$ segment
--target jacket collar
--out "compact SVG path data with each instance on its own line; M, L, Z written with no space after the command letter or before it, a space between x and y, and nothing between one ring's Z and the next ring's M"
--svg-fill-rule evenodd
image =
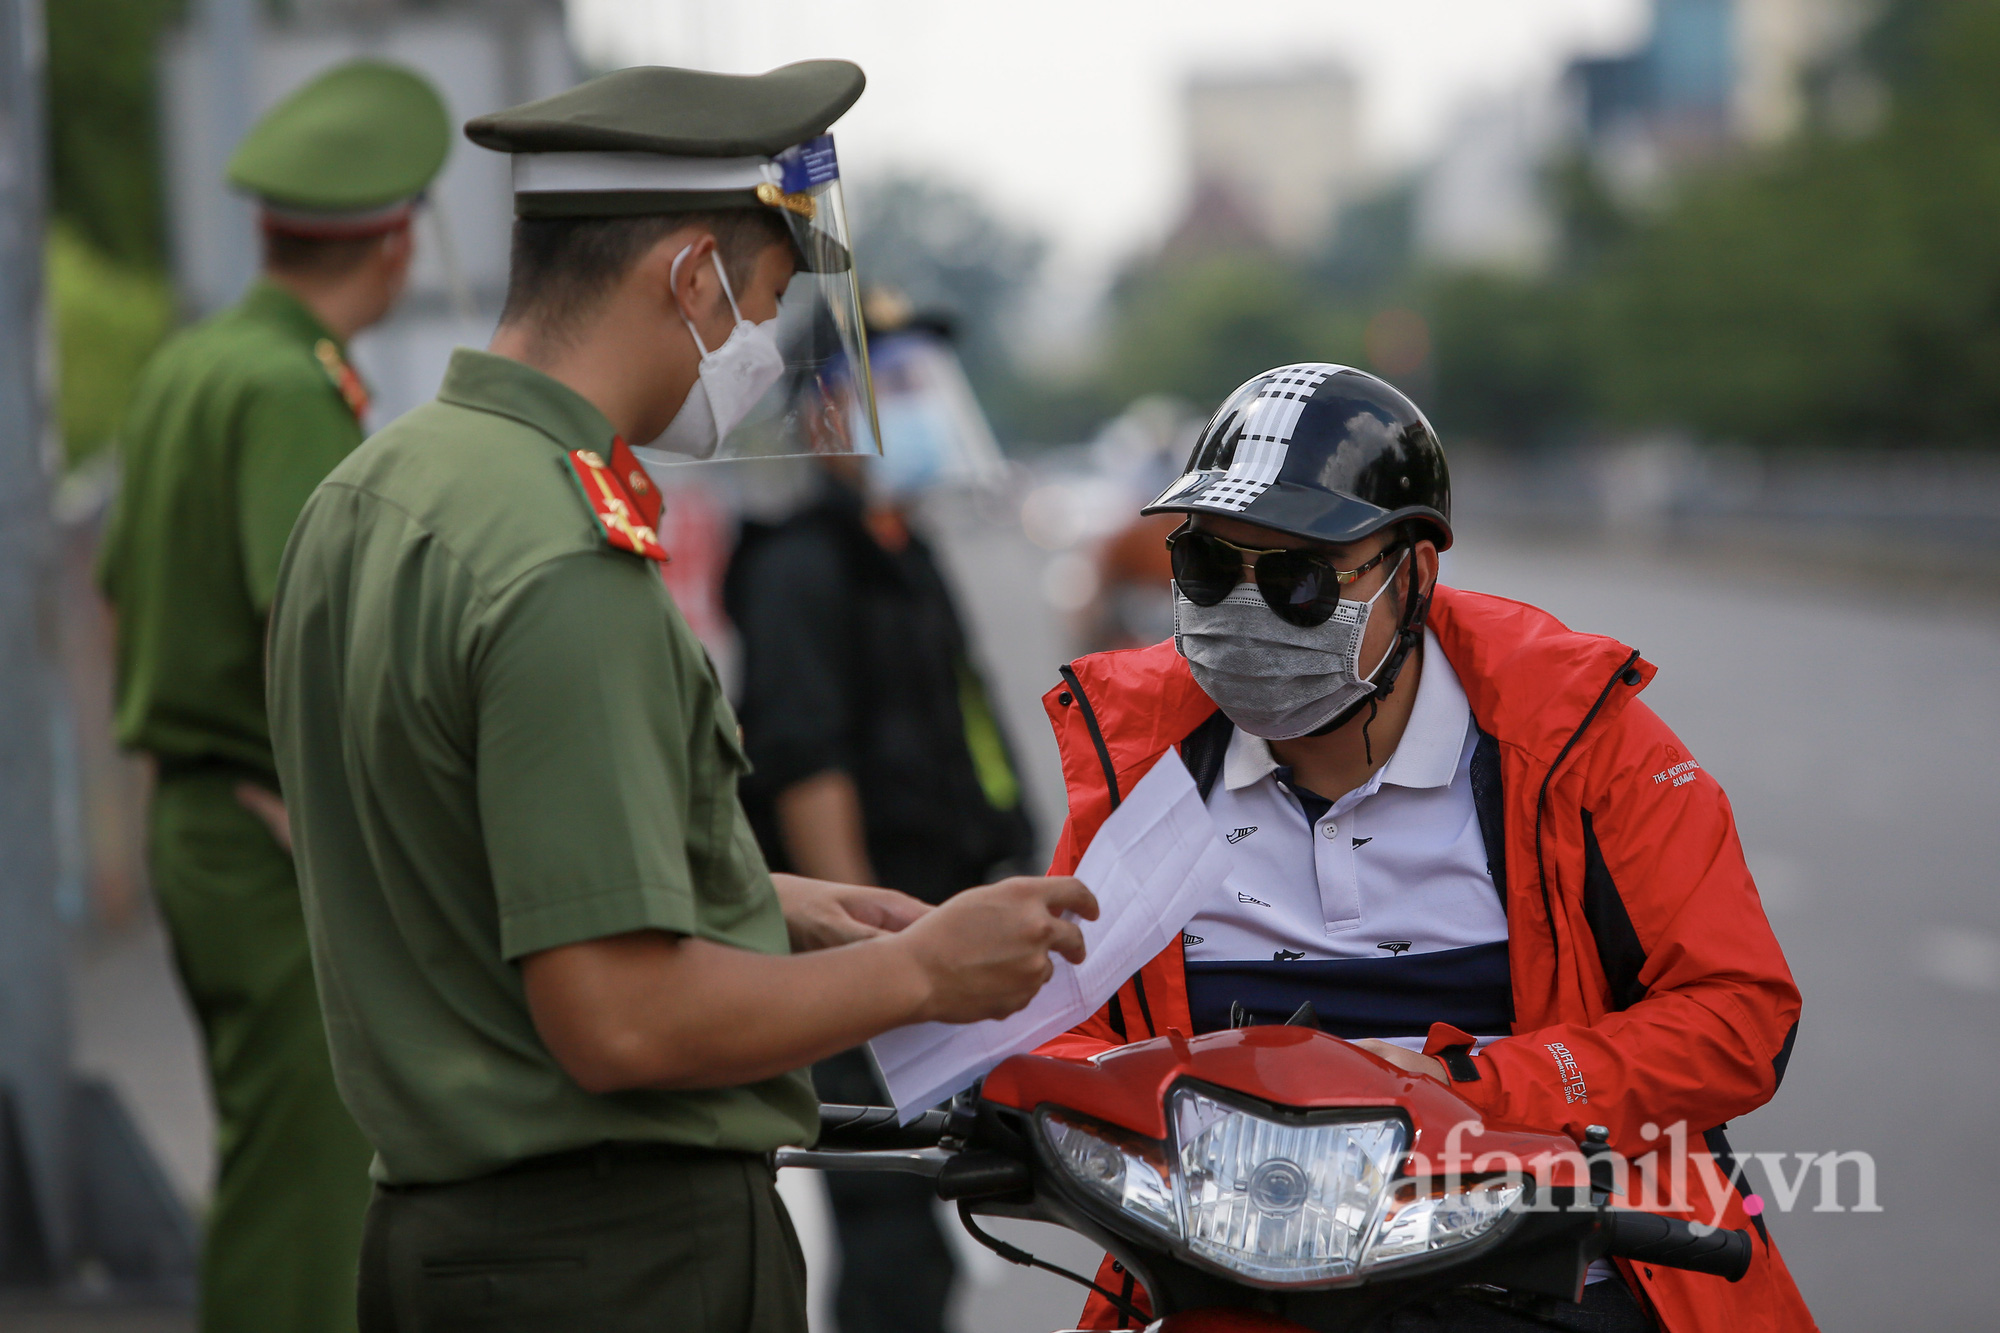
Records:
M1439 586L1427 621L1458 674L1477 724L1503 744L1519 748L1545 765L1553 763L1597 707L1600 721L1610 722L1657 672L1629 646L1611 637L1572 631L1550 614L1523 602ZM1628 663L1640 673L1638 688L1606 692L1613 679Z

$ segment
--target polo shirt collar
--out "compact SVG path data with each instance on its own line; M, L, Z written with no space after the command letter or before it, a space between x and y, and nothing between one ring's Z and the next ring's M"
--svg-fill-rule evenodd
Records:
M514 359L470 348L455 349L438 394L438 400L516 420L543 433L564 450L589 449L608 454L616 431L600 410L574 390L542 372Z
M1456 774L1472 713L1462 686L1433 633L1425 629L1423 669L1409 721L1393 755L1366 788L1371 791L1385 782L1410 788L1448 787ZM1281 767L1265 740L1234 727L1225 755L1222 780L1226 789L1233 791L1255 784Z
M1448 786L1456 775L1472 714L1463 687L1432 631L1425 629L1424 654L1421 677L1409 720L1393 755L1382 771L1382 782L1409 788L1435 788Z

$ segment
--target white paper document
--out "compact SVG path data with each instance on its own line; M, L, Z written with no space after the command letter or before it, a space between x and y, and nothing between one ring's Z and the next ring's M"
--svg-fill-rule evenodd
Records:
M1096 896L1101 913L1095 922L1080 922L1087 954L1081 966L1056 957L1054 975L1029 1005L1008 1018L961 1025L928 1023L891 1030L869 1043L899 1115L905 1122L967 1087L1008 1056L1028 1051L1081 1022L1106 1002L1122 983L1173 940L1223 882L1228 858L1196 786L1176 751L1169 749L1102 825L1074 872Z

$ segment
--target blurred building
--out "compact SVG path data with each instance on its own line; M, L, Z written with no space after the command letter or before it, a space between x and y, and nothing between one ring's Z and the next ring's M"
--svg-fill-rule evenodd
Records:
M1191 205L1168 248L1196 249L1248 243L1266 244L1298 254L1317 250L1330 239L1339 208L1357 194L1363 178L1359 92L1354 74L1338 65L1319 64L1263 73L1197 76L1185 88L1183 104Z
M1628 195L1644 194L1682 164L1710 159L1739 144L1769 144L1798 129L1805 113L1805 84L1810 74L1849 40L1876 6L1873 0L1655 0L1653 25L1645 43L1632 53L1573 61L1567 76L1579 130L1608 181Z
M252 205L224 183L224 166L236 143L259 114L319 72L345 59L373 55L421 70L437 85L455 121L561 91L578 78L560 0L297 0L281 14L255 0L195 0L186 23L169 33L161 61L161 129L175 277L182 304L190 315L204 315L234 300L256 272L258 253ZM513 198L507 159L459 139L421 217L410 293L389 320L357 338L352 353L375 395L369 424L375 428L433 395L454 345L486 343L504 298Z
M1413 208L1413 248L1427 262L1441 265L1533 272L1551 258L1559 235L1547 201L1545 174L1553 156L1566 145L1580 146L1612 189L1627 201L1644 200L1682 167L1714 159L1738 146L1779 141L1799 128L1806 114L1808 82L1848 43L1874 6L1874 0L1655 0L1652 23L1642 44L1629 53L1572 60L1557 86L1532 86L1477 101L1462 110L1439 153L1418 179Z
M1552 88L1530 87L1475 102L1460 112L1439 154L1417 182L1412 209L1412 247L1426 262L1447 266L1530 272L1539 271L1551 257L1557 230L1544 195L1542 172L1561 131L1560 101Z

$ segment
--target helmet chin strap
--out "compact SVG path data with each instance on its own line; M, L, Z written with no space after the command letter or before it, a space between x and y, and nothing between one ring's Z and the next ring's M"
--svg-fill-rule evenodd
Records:
M1382 700L1390 696L1402 668L1420 641L1431 594L1415 591L1420 574L1412 560L1410 567L1413 593L1403 599L1403 613L1399 621L1396 638L1389 651L1370 679L1370 691L1323 725L1306 734L1311 738L1328 735L1350 723L1366 708L1368 716L1363 728L1365 761L1372 766L1372 746L1368 733ZM1406 543L1406 548L1413 556L1415 543Z

